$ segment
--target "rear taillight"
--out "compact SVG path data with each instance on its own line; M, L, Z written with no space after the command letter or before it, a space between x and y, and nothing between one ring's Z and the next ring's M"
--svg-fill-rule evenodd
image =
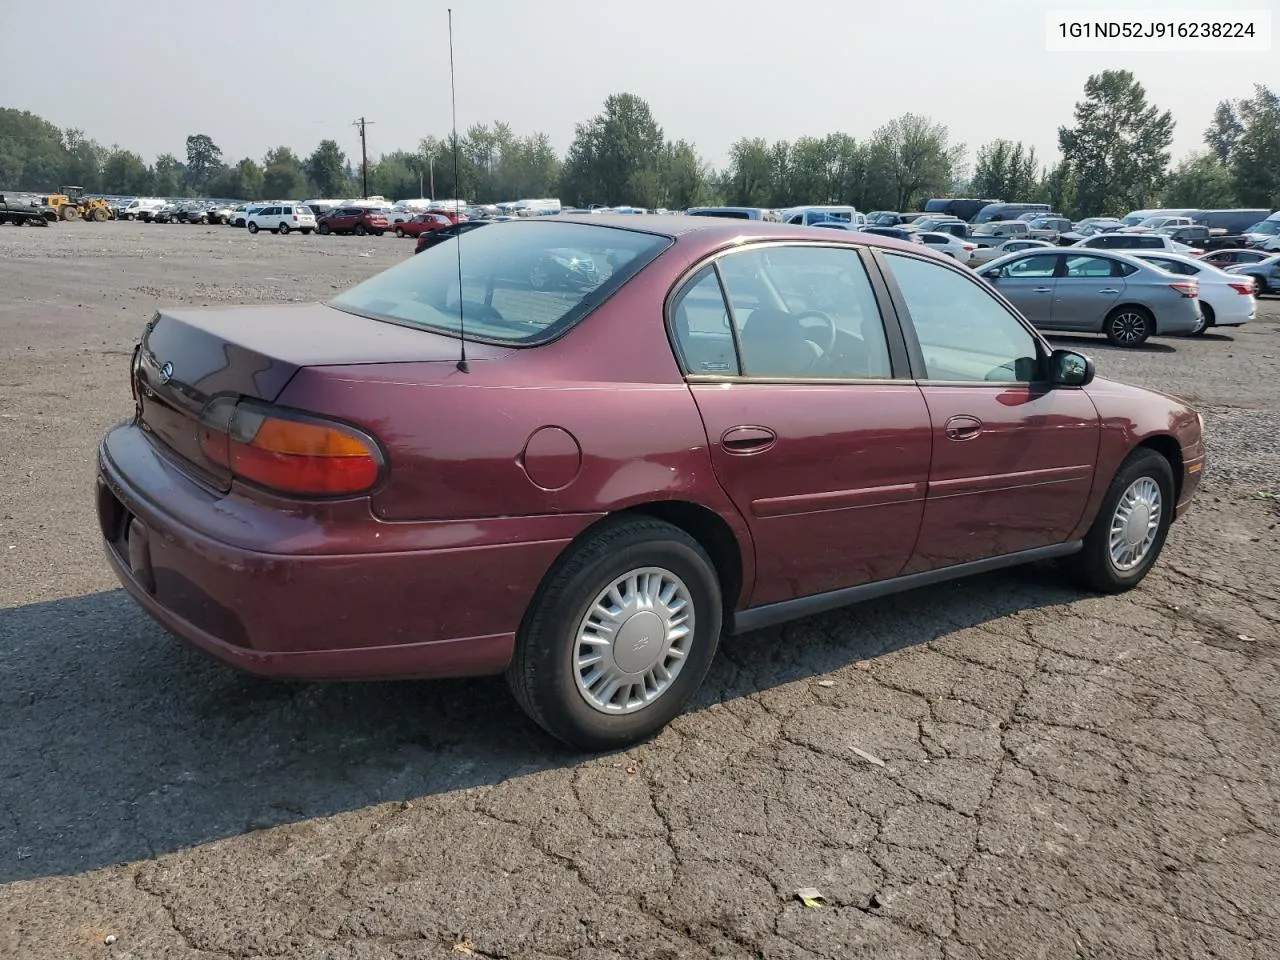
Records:
M346 425L252 401L217 398L206 407L199 429L200 448L210 461L230 471L236 478L287 494L306 496L349 496L369 491L381 477L384 460L377 443L370 437Z
M1255 291L1253 285L1245 282L1229 282L1229 286L1239 294L1248 296L1253 295Z
M1170 287L1176 291L1184 298L1194 298L1198 296L1198 283L1195 281L1183 281L1170 284Z
M973 244L966 244L968 243L962 245L965 251L972 251L977 249L977 245Z

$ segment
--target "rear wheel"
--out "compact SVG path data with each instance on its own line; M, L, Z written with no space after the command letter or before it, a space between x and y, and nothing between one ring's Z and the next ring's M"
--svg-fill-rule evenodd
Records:
M281 223L278 228L278 233L282 235L286 235L290 233L290 228L288 224Z
M685 532L660 520L642 519L608 523L569 551L540 588L523 623L506 679L522 708L549 733L574 746L595 750L622 747L653 735L678 714L701 683L715 655L722 623L722 599L715 567L701 546Z
M1140 346L1154 333L1154 318L1145 308L1136 306L1123 306L1113 311L1105 322L1104 331L1109 341L1118 346L1128 348Z
M1169 461L1154 449L1139 447L1124 461L1110 484L1097 516L1085 538L1083 550L1064 561L1068 571L1083 587L1104 593L1122 592L1136 586L1146 575L1162 550L1173 516L1175 501L1173 474Z
M360 236L365 236L367 232L366 227L362 224L356 224L354 231L355 235Z
M107 211L100 207L92 209L90 216L94 222L104 222L109 219L109 215Z
M1268 285L1264 278L1258 276L1253 277L1255 292L1255 296L1260 297L1268 292Z
M312 233L312 229L308 228L303 228L299 231L304 235L309 235Z
M1189 336L1198 337L1205 334L1209 327L1213 326L1215 322L1215 316L1212 307L1206 303L1202 302L1200 304L1201 317L1199 325L1187 335Z

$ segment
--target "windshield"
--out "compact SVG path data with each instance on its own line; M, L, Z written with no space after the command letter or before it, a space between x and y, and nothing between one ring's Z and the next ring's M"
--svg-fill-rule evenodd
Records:
M461 258L462 316L467 337L498 343L536 344L553 338L578 322L671 244L670 238L623 229L585 224L534 220L493 224L487 229L464 232L451 243L434 246L337 296L330 304L349 313L455 335L459 328L459 254Z
M1138 226L1146 219L1144 215L1130 215L1123 218L1120 222L1126 226Z
M1244 232L1249 233L1267 235L1280 235L1280 220L1265 220L1254 224Z

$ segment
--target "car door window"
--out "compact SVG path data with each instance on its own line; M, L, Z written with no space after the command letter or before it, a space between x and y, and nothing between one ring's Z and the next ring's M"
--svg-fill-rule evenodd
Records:
M1057 266L1058 256L1050 254L1040 254L1026 257L1007 265L1002 273L1012 279L1053 278Z
M742 372L747 377L786 378L889 379L892 375L885 329L872 288L857 250L845 247L774 245L731 254L718 262L731 307L736 328Z
M928 380L959 382L1033 382L1040 379L1040 351L1037 339L987 288L954 269L901 254L888 253L884 256L900 289L925 363L925 375Z
M681 292L672 312L672 325L676 346L687 372L697 374L738 375L740 371L729 315L714 268L709 266L703 268Z
M1117 262L1107 258L1081 255L1067 257L1063 276L1068 279L1072 279L1109 277L1113 276L1113 264Z

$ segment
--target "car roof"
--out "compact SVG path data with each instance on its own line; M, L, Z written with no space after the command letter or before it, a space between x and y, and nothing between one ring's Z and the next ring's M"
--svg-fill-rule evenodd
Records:
M948 263L954 262L950 258L924 249L921 244L903 241L887 236L757 220L679 215L593 215L589 220L574 216L555 216L528 218L516 221L525 224L548 222L608 227L658 235L682 242L691 241L710 248L750 240L801 240L833 242L903 251L939 258Z

